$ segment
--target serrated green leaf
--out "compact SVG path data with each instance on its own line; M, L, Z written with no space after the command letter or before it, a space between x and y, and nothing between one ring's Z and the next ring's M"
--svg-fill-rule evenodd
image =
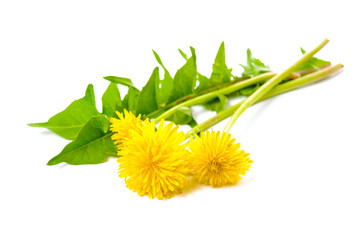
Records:
M116 83L110 83L108 87L104 93L102 97L102 104L103 114L107 115L108 117L112 117L114 114L116 110L118 110L121 105L121 99L119 90Z
M197 77L198 85L196 89L196 91L200 91L209 87L210 86L209 82L210 84L210 79L207 77L199 73L197 73Z
M62 152L53 158L48 162L48 165L53 165L58 164L64 162L70 164L76 165L85 164L96 164L105 162L107 156L116 156L116 148L111 138L112 133L110 132L108 133L104 132L104 125L106 126L108 123L108 119L106 119L105 115L100 115L95 117L90 118L88 122L84 126L79 133L77 137L62 150Z
M198 74L199 85L196 89L196 92L201 91L220 84L226 83L231 81L231 76L232 69L229 69L226 64L225 53L225 47L224 42L222 42L217 53L213 66L213 70L211 75L209 79L204 76L200 74Z
M228 101L227 97L221 94L218 94L216 98L202 105L205 107L205 108L212 111L216 111L217 113L223 110L226 106L228 102Z
M211 87L212 85L211 80L207 77L198 73L197 76L198 85L196 89L196 92L199 92L206 89Z
M313 57L303 65L299 67L296 71L301 71L309 69L318 69L322 66L327 65L332 63L330 61L326 61L315 57ZM306 52L302 47L301 50L302 54L306 54Z
M196 64L196 60L195 49L191 47L192 57L188 59L184 66L179 69L176 73L174 77L174 86L169 102L175 101L176 100L182 97L190 94L193 93L195 85L197 72Z
M63 111L55 115L48 120L48 122L42 123L31 123L27 125L34 127L42 127L46 128L60 136L66 139L72 140L76 137L80 130L90 117L96 116L100 114L97 110L95 106L95 100L93 86L92 84L89 84L86 90L85 97L74 101Z
M217 53L213 66L213 71L211 75L211 79L218 80L216 79L221 79L216 82L224 83L225 82L229 82L231 77L231 73L232 69L228 69L227 64L226 66L225 47L224 42L222 42Z
M223 83L230 82L231 78L231 73L232 69L228 69L227 64L226 66L225 50L225 46L223 41L220 46L213 65L213 71L210 78L213 82L219 84Z
M257 76L263 73L270 72L271 72L271 69L263 63L260 60L253 57L251 52L250 49L247 49L247 66L246 66L239 64L244 68L244 72L242 74L242 78L249 78Z
M193 117L192 116L191 109L188 107L180 107L172 116L167 119L173 122L178 125L188 124L188 123L192 121Z
M180 49L178 49L179 52L183 58L187 61L188 61L188 58L186 54Z
M164 71L164 79L157 78L158 82L156 84L156 96L157 104L158 106L163 107L167 104L173 89L173 79L168 71L163 64L158 54L153 50L153 52L158 63L160 64Z
M160 65L162 66L165 71L167 71L163 64L159 55L153 50L152 50L155 57L155 58Z
M127 93L122 101L120 113L121 111L122 113L123 109L127 109L127 110L132 112L132 113L136 114L136 109L138 96L140 91L138 89L131 87L129 87Z
M192 120L188 123L187 124L192 128L193 128L198 125L198 124L194 118L192 118Z
M158 109L157 103L156 90L156 85L159 81L159 69L157 66L153 71L153 72L150 78L147 83L142 89L138 96L136 111L137 114L148 114Z
M130 79L121 77L113 76L105 76L107 77L102 77L105 79L114 83L124 85L124 86L136 88L135 86Z

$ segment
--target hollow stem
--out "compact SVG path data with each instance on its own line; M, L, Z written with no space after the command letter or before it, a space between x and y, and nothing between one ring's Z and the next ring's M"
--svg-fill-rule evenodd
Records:
M217 85L207 89L201 91L197 93L190 94L186 96L180 98L148 114L143 116L144 120L146 118L151 118L158 115L158 114L179 104L183 102L194 98L201 95L218 90L219 89L225 88L232 85L239 83L237 82L241 82L249 80L250 79L246 79L235 77L234 81ZM285 80L290 80L298 78L305 74L307 74L315 71L318 69L310 69L299 72L294 72L289 75ZM324 68L322 65L320 68ZM275 73L271 73L271 74L275 75ZM270 75L269 78L270 80Z
M288 68L282 72L278 74L264 84L256 91L246 99L244 101L240 106L234 113L225 127L223 132L229 132L231 128L236 121L243 112L250 106L263 96L275 86L287 77L298 68L309 60L320 50L330 41L326 39L311 51L307 53L300 59Z
M244 79L235 77L233 81L217 85L203 90L196 93L190 94L182 97L158 109L157 110L146 115L145 118L151 118L166 110L171 108L183 102L201 95L227 87L231 85L236 84L241 81L245 81L249 79ZM289 78L289 79L293 79L297 77L300 73L293 73Z
M259 102L278 95L283 93L303 87L320 81L325 79L336 72L343 68L343 64L337 64L337 65L326 68L309 74L291 81L286 82L278 85L271 90L266 94L257 100L255 103ZM244 102L245 100L241 102L222 111L213 117L203 122L196 126L186 133L186 137L188 138L192 135L202 131L206 130L232 115Z
M168 110L153 120L157 123L158 121L159 123L161 119L165 119L169 117L176 112L178 108L191 106L209 101L215 98L219 95L225 95L234 92L238 90L252 85L261 82L268 80L277 74L273 73L265 73L252 78L248 79L218 90L201 95L178 104Z

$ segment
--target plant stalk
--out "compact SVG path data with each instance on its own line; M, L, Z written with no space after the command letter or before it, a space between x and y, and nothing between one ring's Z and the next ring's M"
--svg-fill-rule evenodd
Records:
M343 68L343 64L337 64L337 65L322 69L304 76L291 81L286 82L278 85L272 89L266 94L260 98L254 103L256 103L281 94L290 91L312 84L320 81L325 79L336 72ZM232 115L244 102L245 100L222 111L213 117L201 123L186 133L186 137L188 138L192 135L202 131L206 130Z
M186 101L178 104L162 114L153 120L157 123L158 121L159 123L161 119L165 119L169 117L176 112L178 108L191 106L209 101L215 98L219 95L221 94L225 95L234 92L238 90L252 85L261 82L268 80L276 75L275 73L265 73L249 79L248 79L218 90L204 94Z
M243 112L250 106L263 96L275 86L287 77L298 68L309 60L320 50L330 41L326 39L311 51L307 53L300 59L284 71L278 74L264 84L244 101L240 106L234 113L225 127L223 132L229 132L231 128L236 121Z

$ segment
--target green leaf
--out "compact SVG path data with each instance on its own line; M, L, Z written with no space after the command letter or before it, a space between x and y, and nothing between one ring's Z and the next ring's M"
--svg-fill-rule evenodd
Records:
M191 111L189 107L180 107L172 116L167 119L173 122L178 125L187 124L192 121L193 117L192 116Z
M186 54L180 49L178 49L178 50L182 56L187 62L188 60L188 58Z
M244 69L244 71L242 74L242 78L249 78L254 77L263 73L270 72L271 72L271 69L263 63L260 60L253 57L251 52L250 49L247 49L247 66L241 65Z
M108 117L112 117L114 114L116 110L118 110L121 105L121 99L119 90L116 83L110 83L110 84L106 90L102 97L102 104L103 114L107 115Z
M315 57L313 57L303 65L299 67L296 71L301 71L309 69L319 69L319 67L330 64L332 63L330 61L326 61ZM302 54L305 54L306 52L302 47L301 50Z
M231 73L232 69L228 69L225 58L225 47L224 42L222 42L217 53L213 66L213 71L211 75L210 79L209 79L205 77L200 74L198 74L199 85L196 90L197 91L201 91L220 84L226 83L231 81Z
M187 124L192 128L193 128L198 125L198 124L194 118L188 123Z
M130 79L121 77L113 76L105 76L107 77L102 77L105 79L114 83L124 85L124 86L136 88Z
M138 89L131 87L129 87L127 93L122 101L121 109L120 113L121 111L122 113L123 109L127 109L127 110L132 112L132 113L136 114L136 109L138 96L140 91Z
M229 69L226 64L225 50L225 46L223 41L220 46L213 65L213 71L210 78L213 83L218 84L229 82L231 81L231 73L232 69Z
M89 84L86 90L85 97L74 101L63 111L55 115L48 120L48 122L42 123L31 123L27 125L34 127L42 127L46 128L60 136L66 139L71 140L75 138L80 130L90 117L96 116L100 114L97 110L95 106L95 100L93 86L92 84Z
M168 71L163 64L158 54L153 50L153 52L158 63L160 64L164 71L164 79L157 78L158 82L156 84L156 96L157 104L158 106L163 107L167 104L173 89L173 79Z
M196 65L196 60L195 49L191 47L192 57L188 59L184 66L179 69L176 73L174 77L174 86L170 99L169 103L170 102L174 101L182 97L190 94L193 93L196 81L197 70Z
M104 115L100 115L95 117L90 118L88 122L84 126L79 133L75 140L65 146L61 153L56 156L49 161L46 165L53 165L58 164L64 162L70 164L76 165L85 164L96 164L105 162L107 156L116 156L116 148L111 138L112 133L110 132L108 133L104 132L104 126L107 126L108 121Z
M202 105L207 109L212 111L216 111L218 113L224 109L228 102L228 101L227 97L221 94L218 94L217 98L214 99Z
M197 79L198 85L196 89L197 92L208 88L212 85L208 83L210 83L210 79L207 77L199 73L197 73Z
M226 66L225 51L225 46L223 41L220 46L213 65L213 71L210 78L214 83L219 83L217 84L228 82L231 80L231 73L232 69L228 69L227 64Z
M156 85L159 81L159 69L160 68L156 67L147 83L142 89L138 96L136 111L137 114L148 114L158 109L157 103L156 90Z

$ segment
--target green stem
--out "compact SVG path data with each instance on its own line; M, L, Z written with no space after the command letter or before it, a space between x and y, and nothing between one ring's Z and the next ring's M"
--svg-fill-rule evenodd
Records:
M246 87L250 86L257 83L265 81L271 78L277 74L273 73L265 73L249 79L245 80L224 88L211 92L196 97L186 101L178 104L162 114L153 120L157 123L158 121L159 123L161 119L166 119L176 112L178 108L192 106L198 104L206 102L215 98L219 95L221 94L225 95Z
M309 60L320 50L330 41L326 38L323 42L311 51L307 53L299 60L284 71L281 73L275 76L264 84L256 91L246 99L240 107L236 110L227 124L224 129L224 132L229 132L231 128L236 121L239 117L247 108L253 104L259 99L276 85L278 84L287 77L298 68Z
M217 85L203 90L196 93L190 94L182 97L170 103L165 106L160 108L155 111L148 114L143 117L148 118L152 118L152 117L157 115L162 112L175 106L180 103L204 94L215 91L219 89L225 88L229 86L237 83L241 81L245 81L249 79L247 79L235 78L234 81L229 82Z
M267 99L286 92L306 86L320 81L328 77L334 73L342 69L343 65L338 63L337 65L320 70L297 79L280 84L275 87L262 97L256 101L256 103ZM192 135L202 131L206 130L225 119L229 117L243 104L245 100L241 102L222 111L218 114L196 126L186 133L186 137L188 138Z
M235 77L234 81L229 82L217 85L203 90L196 93L190 94L180 98L156 110L155 111L143 116L144 120L146 118L151 118L155 116L156 116L162 112L171 108L187 100L192 99L198 96L224 88L235 84L239 82L246 81L249 79L237 78L239 77ZM289 75L287 79L290 80L298 78L302 76L302 72L294 72ZM315 69L309 69L307 73L304 70L304 74L309 73L317 70ZM275 75L275 73L272 74Z

